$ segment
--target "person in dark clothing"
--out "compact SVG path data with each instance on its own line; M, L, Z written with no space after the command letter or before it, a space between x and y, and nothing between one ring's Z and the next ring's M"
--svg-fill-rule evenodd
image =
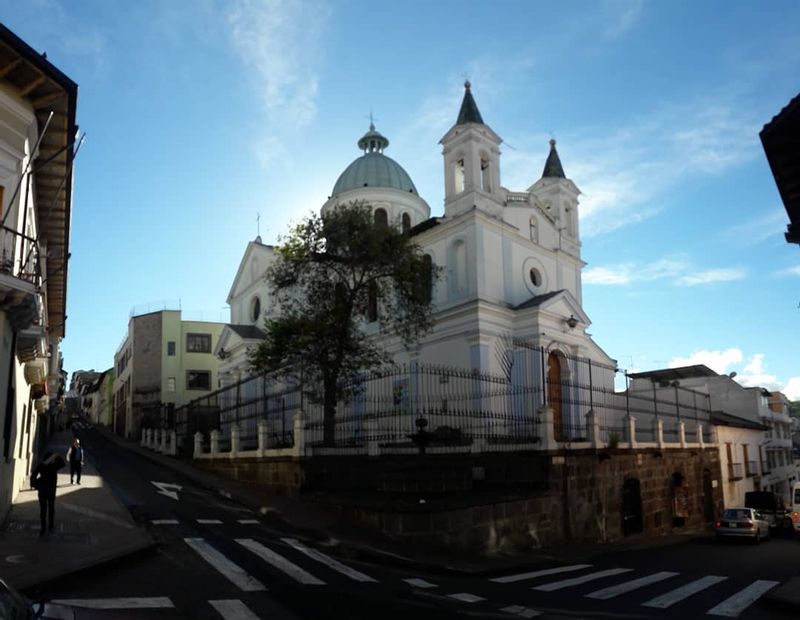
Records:
M31 486L37 490L40 509L40 520L41 528L40 535L45 535L47 525L50 531L54 531L54 510L57 482L57 471L65 466L64 460L58 455L48 450L31 475Z
M81 477L82 467L84 463L84 458L83 449L78 438L74 438L71 447L67 450L66 458L70 465L70 483L73 484L73 478L77 476L77 484L81 484Z

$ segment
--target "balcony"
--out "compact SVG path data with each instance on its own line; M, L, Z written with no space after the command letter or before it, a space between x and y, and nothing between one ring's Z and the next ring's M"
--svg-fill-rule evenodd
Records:
M5 226L0 226L0 310L6 312L13 329L18 332L27 328L41 316L41 307L40 294L41 276L37 241Z
M746 471L748 478L759 474L757 461L746 461Z
M744 478L744 463L728 463L728 477L729 481L740 480Z

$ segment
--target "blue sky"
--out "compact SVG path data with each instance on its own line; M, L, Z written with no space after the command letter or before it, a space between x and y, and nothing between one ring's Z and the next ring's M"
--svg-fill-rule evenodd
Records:
M580 210L584 261L584 303L596 341L627 370L643 370L687 363L706 363L719 372L737 371L739 382L783 390L800 400L800 372L796 351L800 336L800 250L782 239L787 221L757 133L800 89L800 4L794 1L748 2L488 2L227 1L5 0L0 19L79 84L78 122L88 136L76 164L66 338L62 346L67 371L108 368L124 336L130 311L180 303L186 317L227 321L226 297L246 243L256 236L258 212L263 240L271 243L294 221L322 205L341 171L359 154L355 142L366 130L371 109L378 129L392 141L387 153L404 166L436 216L442 213L443 185L439 139L455 121L466 75L484 119L502 137L501 184L521 192L540 177L550 137L555 136L566 173L583 191Z

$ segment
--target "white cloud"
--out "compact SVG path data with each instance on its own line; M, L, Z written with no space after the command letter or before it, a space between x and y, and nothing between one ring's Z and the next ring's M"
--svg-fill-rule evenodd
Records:
M723 238L736 242L740 246L752 246L771 238L782 236L787 218L785 210L781 207L776 207L749 219L744 222L731 226L722 233Z
M729 348L723 351L714 351L702 350L693 352L687 357L675 357L669 362L668 367L672 368L702 364L710 368L720 374L727 374L732 366L739 363L743 360L743 354L741 350L737 348Z
M740 269L711 269L713 270L702 271L688 274L679 278L677 284L684 286L693 286L718 282L723 282L741 280L746 277L745 271Z
M800 276L800 265L798 266L792 267L781 270L777 272L776 271L777 275L798 276Z
M756 353L750 359L738 375L736 380L742 385L748 387L763 387L772 390L781 390L781 385L776 376L769 374L765 371L763 362L765 355L762 353Z
M583 273L582 282L588 284L613 285L620 285L632 283L633 279L630 267L626 265L619 265L608 267L597 267L586 269Z
M791 377L786 383L781 391L786 395L789 400L795 401L800 400L800 377Z
M610 38L616 38L629 31L637 22L640 16L643 6L642 0L607 0L604 5L613 11L612 17L613 21L605 30L604 34Z

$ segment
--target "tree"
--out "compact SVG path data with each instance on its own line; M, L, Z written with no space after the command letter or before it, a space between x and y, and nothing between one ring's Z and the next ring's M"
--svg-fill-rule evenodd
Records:
M302 382L323 405L323 435L326 446L334 443L336 405L362 372L392 361L382 344L390 334L399 337L404 347L410 348L433 327L431 288L439 272L422 253L409 235L374 218L371 208L363 203L353 203L332 209L324 217L313 214L293 228L277 249L277 260L267 273L278 309L278 317L265 319L266 339L250 352L250 366L257 371L282 370L288 374L302 374ZM380 337L368 334L364 326L377 321Z

